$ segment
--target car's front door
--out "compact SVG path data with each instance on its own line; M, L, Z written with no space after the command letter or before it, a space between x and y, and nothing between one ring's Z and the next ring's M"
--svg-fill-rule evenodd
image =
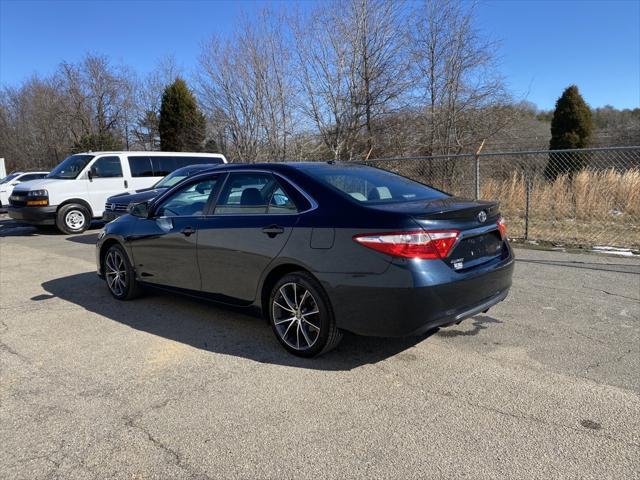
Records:
M108 197L126 190L128 185L123 175L123 171L121 161L119 156L104 156L95 160L89 168L87 179L90 181L87 185L88 191L89 202L95 217L101 217L103 212L105 203Z
M162 200L155 208L151 218L139 219L135 234L129 239L138 276L142 280L149 283L192 290L200 290L201 284L197 261L197 240L203 215L216 190L219 176L214 175L189 182Z
M215 295L221 300L233 303L248 303L254 300L260 276L267 266L279 253L285 245L298 218L297 209L275 176L261 172L229 173L212 214L204 217L200 225L198 235L198 261L202 282L202 290Z

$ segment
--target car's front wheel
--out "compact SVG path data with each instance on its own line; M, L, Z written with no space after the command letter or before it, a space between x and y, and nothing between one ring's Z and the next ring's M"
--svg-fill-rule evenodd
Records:
M120 245L112 245L107 251L104 257L103 266L104 276L110 293L116 298L120 300L129 300L139 296L141 289L135 277L135 273L130 263L126 254Z
M60 208L57 213L56 220L56 225L58 229L67 234L76 234L84 232L89 228L91 221L91 216L86 207L78 204L68 204Z
M336 324L333 312L327 295L318 281L306 272L295 272L285 276L276 283L272 289L269 301L269 317L272 328L276 336L285 349L296 355L304 357L313 357L324 353L334 348L340 341L342 335Z

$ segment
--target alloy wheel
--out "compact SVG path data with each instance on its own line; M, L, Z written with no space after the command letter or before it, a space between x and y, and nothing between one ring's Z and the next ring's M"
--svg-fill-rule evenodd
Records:
M272 301L272 316L277 333L284 342L293 349L301 351L307 350L313 346L319 338L321 322L320 317L320 311L316 300L308 289L298 283L290 282L282 285L278 290Z
M108 286L113 294L119 297L125 294L127 286L127 274L125 260L120 252L116 249L112 249L107 254L105 261L105 274Z

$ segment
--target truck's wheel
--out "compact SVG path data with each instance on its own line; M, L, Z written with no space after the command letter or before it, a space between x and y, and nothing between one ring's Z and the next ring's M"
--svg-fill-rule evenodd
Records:
M68 234L76 234L84 232L89 228L91 220L91 216L87 208L79 204L68 204L60 208L57 213L56 222L57 228L61 231Z

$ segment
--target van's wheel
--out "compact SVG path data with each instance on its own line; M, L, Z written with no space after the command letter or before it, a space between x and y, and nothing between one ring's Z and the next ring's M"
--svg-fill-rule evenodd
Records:
M91 216L87 208L79 204L68 204L60 208L57 213L56 222L57 228L63 232L69 234L76 234L84 232L89 228L91 221Z
M120 245L112 245L107 251L104 257L103 266L104 275L109 291L116 299L123 300L130 300L139 296L141 292L140 284L136 280L134 270L128 259L127 255Z
M342 338L342 334L336 325L334 314L328 296L317 280L305 272L294 272L283 277L276 283L272 289L269 301L269 318L273 331L284 348L295 355L303 357L313 357L324 353L334 348Z

